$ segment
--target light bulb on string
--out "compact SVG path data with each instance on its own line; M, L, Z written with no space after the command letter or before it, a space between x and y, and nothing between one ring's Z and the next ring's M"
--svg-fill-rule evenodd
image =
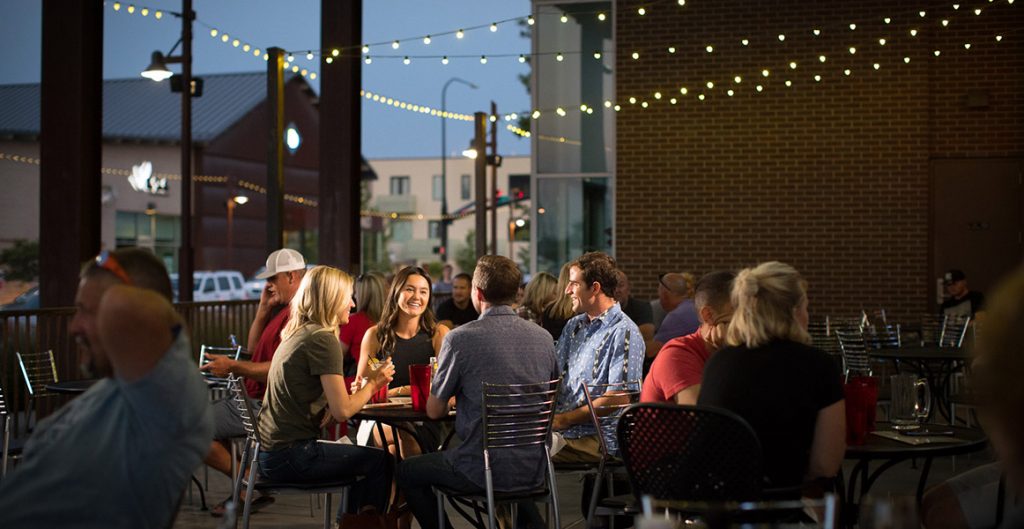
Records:
M333 62L333 57L327 57L326 56L325 61L327 64L332 64Z
M682 95L687 95L688 93L688 89L685 87L681 87L680 90L679 90Z
M527 24L531 26L532 26L535 24L535 20L533 16L531 15L527 17Z
M921 18L927 17L926 16L926 11L923 11L923 10L918 13Z
M796 69L797 67L797 63L795 62L790 62L789 65L791 69Z
M819 75L815 75L814 78L814 79L816 82L820 82L822 79L823 78Z
M707 53L712 53L714 50L713 46L709 45L707 45L706 48L705 47Z
M649 104L647 101L645 101L641 103L642 108L648 108Z
M767 69L763 69L761 73L763 77L767 78L770 74L770 71Z
M441 60L441 62L443 65L447 65L449 62L449 60L447 56L443 56Z
M844 75L849 76L851 75L851 70L849 69L845 69L844 71Z
M480 59L480 63L483 64L487 64L487 57L482 55Z
M705 95L702 93L698 95L698 99L701 101L704 101L705 99Z
M786 79L785 84L787 87L791 87L792 86L792 82L791 80L787 80Z
M909 64L911 59L910 58L909 56L905 57L904 56L903 61L907 64Z
M825 63L827 59L825 55L821 55L819 56L819 60L821 63Z
M458 29L455 35L457 39L463 39L464 37L464 32L462 29Z
M261 54L261 50L258 48L257 48L253 50L253 52L254 56L259 57Z
M971 48L971 44L969 43L965 43L964 46L965 49L969 50Z
M874 62L873 67L875 70L879 70L880 69L880 65L879 63L875 63Z
M606 15L603 13L599 13L597 17L599 21L605 21L606 19Z
M886 45L887 41L885 38L880 38L879 41L879 45L884 46Z
M937 57L941 55L941 51L940 50L936 50L933 52L936 57Z
M289 54L287 57L287 62L294 62L294 56L293 54Z
M562 53L560 52L556 54L556 61L560 62L564 61L564 57ZM634 53L634 59L638 58L637 54Z
M372 59L368 54L364 59L364 63L367 64L367 65L372 64Z
M366 54L369 53L370 49L370 48L368 45L364 44L361 49L362 53Z
M960 6L960 4L953 4L953 8L954 10L958 10Z
M410 57L406 56L403 58L403 64L408 65L411 63Z
M941 23L943 27L948 27L949 23L949 22L947 19L943 19L941 22Z
M812 32L814 36L820 36L821 32L821 30L819 29L813 29Z
M674 105L677 104L677 99L673 97L674 98L670 98L670 104Z
M222 34L221 37L222 42L228 42L230 37L229 36L228 34Z
M315 55L311 52L313 51L308 51L306 55L307 60L313 60L314 56Z
M855 47L851 47L849 48L849 52L852 56L852 54L856 54L856 50L857 51Z
M849 23L849 29L852 31L856 30L857 26L855 23L851 23L850 25Z
M891 23L891 19L890 17L887 17L883 18L883 23L888 25L889 24Z
M602 56L600 52L594 52L593 56L595 60L596 59L601 59Z
M134 13L135 9L135 7L133 4L129 4L128 9L127 7L127 12L130 14Z
M423 39L423 44L428 45L431 43L431 39L430 35L426 35Z
M995 39L997 42L1001 42L1002 38L1003 38L1002 35L997 35L996 34Z
M712 81L708 81L706 84L706 85L708 89L712 89L714 88L714 84Z
M339 50L335 48L336 49L332 49L331 54L333 57L337 57L338 56L340 52Z
M676 48L673 46L668 48L668 53L672 54L676 53Z
M242 50L245 52L249 52L251 50L251 46L247 43L242 46Z
M518 58L518 61L521 63L525 63L526 61L526 57L524 56L526 55L520 54Z
M760 93L761 92L763 91L763 86L761 85L756 85L755 90Z
M977 7L974 11L974 13L976 16L980 16L982 12L982 9L978 8Z
M748 46L749 44L749 40L747 39L743 39L742 38L741 43L744 46Z
M163 15L162 11L158 10L154 13L154 17L159 20L160 18L161 20Z
M140 11L140 14L145 17L148 16L149 12L148 8L143 7Z
M112 7L115 11L119 11L121 7L121 4L118 2L114 2Z
M640 16L644 16L646 14L646 10L644 7L640 7L637 12Z
M737 76L734 77L734 81L736 84L740 84L742 81L742 77L737 75Z
M564 12L560 17L560 22L563 23L563 24L568 22L568 17Z
M496 23L492 23L490 26L490 30L491 32L495 32L498 30L498 26Z
M631 55L631 56L633 60L638 60L639 58L639 53L637 52L633 52ZM560 59L559 59L557 60L562 60Z
M918 33L918 30L916 29L911 29L909 33L910 33L911 37L916 37Z
M779 34L778 37L778 39L780 42L785 41L785 35L783 34Z
M398 40L394 40L391 45L392 49L396 49L395 50L399 49L400 45L400 43Z
M662 94L660 92L656 92L653 94L654 98L659 100L662 98ZM583 105L583 108L580 109L585 110L585 105Z

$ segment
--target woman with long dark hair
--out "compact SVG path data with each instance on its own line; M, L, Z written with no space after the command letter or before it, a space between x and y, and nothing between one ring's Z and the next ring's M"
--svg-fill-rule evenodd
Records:
M374 362L390 359L395 365L395 375L388 391L388 397L410 396L409 365L428 364L431 357L437 357L444 336L448 331L447 327L438 324L431 306L432 285L429 273L419 267L410 267L403 268L394 278L378 324L368 329L362 343L355 387ZM411 434L402 430L399 436L401 452L405 457L421 453L421 449ZM438 423L427 423L416 427L423 438L433 440L439 433ZM395 439L393 429L385 427L385 441L389 451L394 452ZM383 446L380 439L375 440Z

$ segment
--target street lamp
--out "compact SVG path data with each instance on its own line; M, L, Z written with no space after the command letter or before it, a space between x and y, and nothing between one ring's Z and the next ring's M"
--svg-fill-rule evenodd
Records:
M191 151L192 145L191 122L191 99L193 95L192 60L192 26L195 15L192 9L192 0L182 0L182 13L167 12L182 19L181 37L166 55L158 51L152 52L151 63L141 75L146 78L159 82L173 77L167 67L167 63L180 63L182 68L181 79L181 172L182 180L180 224L182 245L179 250L178 270L179 274L179 301L192 301L193 285L193 261L191 213L192 209L192 168ZM179 56L172 55L179 45L183 48Z
M446 172L446 119L443 117L446 113L446 91L453 82L457 82L465 85L472 89L476 89L479 87L471 82L456 77L452 77L443 86L441 94L441 122L442 126L441 133L441 215L440 229L441 249L441 258L443 262L447 262L448 258L448 226L450 222L448 218L447 187Z

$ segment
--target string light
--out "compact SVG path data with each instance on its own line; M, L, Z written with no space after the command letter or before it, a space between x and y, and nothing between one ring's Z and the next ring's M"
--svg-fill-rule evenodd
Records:
M796 69L797 67L797 63L795 62L791 62L790 61L789 66L792 69Z
M441 62L443 65L447 65L449 62L449 60L447 56L443 56L441 60Z
M524 63L526 62L526 58L525 55L521 54L520 53L518 60L520 63Z
M605 21L606 19L606 15L603 13L599 13L598 16L598 20L601 21Z
M569 19L568 20L568 16L564 13L563 13L560 18L561 23L567 23Z
M642 16L646 15L646 10L643 6L638 9L638 13L641 17Z
M364 54L368 54L370 50L370 49L369 45L364 44L361 48L361 52Z
M851 23L850 25L849 23L849 29L852 31L856 30L857 26L855 23Z
M459 29L455 34L457 39L463 39L464 37L464 31L461 29Z
M557 53L555 59L556 57L556 61L561 62L565 59L562 53ZM635 52L633 58L637 60L638 56Z
M709 45L707 45L705 49L706 49L707 53L712 53L714 50L713 46Z
M308 60L313 60L314 56L314 55L311 51L307 53L306 58Z
M749 44L749 40L747 39L743 39L742 38L741 43L744 46L748 46Z
M497 23L492 23L490 26L490 31L493 32L497 32L498 28L498 27Z
M778 39L781 43L781 41L785 41L785 36L784 34L780 34L778 35Z
M638 60L639 58L639 53L637 52L633 52L631 55L632 59L634 60ZM561 57L561 54L559 54L558 57ZM558 59L556 60L560 60L562 59Z
M480 61L481 64L487 64L487 60L486 56L481 56Z
M676 53L676 48L674 47L669 47L668 50L669 53L672 54Z
M886 45L887 41L885 38L880 38L879 41L879 45L884 46Z
M394 40L391 45L392 49L396 49L395 50L399 49L400 45L400 43L398 40Z

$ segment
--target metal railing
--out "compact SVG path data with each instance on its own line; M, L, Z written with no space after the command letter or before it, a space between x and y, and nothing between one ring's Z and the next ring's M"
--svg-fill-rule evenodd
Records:
M32 353L53 350L59 381L83 378L79 369L80 360L78 348L68 329L76 309L69 307L57 308L0 312L0 382L7 398L8 409L12 416L12 431L17 432L24 431L28 407L27 389L18 369L15 352ZM182 316L190 333L194 358L198 358L199 349L202 344L227 345L231 334L236 335L243 346L258 306L258 300L176 303L175 307ZM35 404L39 419L44 417L66 402L69 397L54 395L40 400Z

